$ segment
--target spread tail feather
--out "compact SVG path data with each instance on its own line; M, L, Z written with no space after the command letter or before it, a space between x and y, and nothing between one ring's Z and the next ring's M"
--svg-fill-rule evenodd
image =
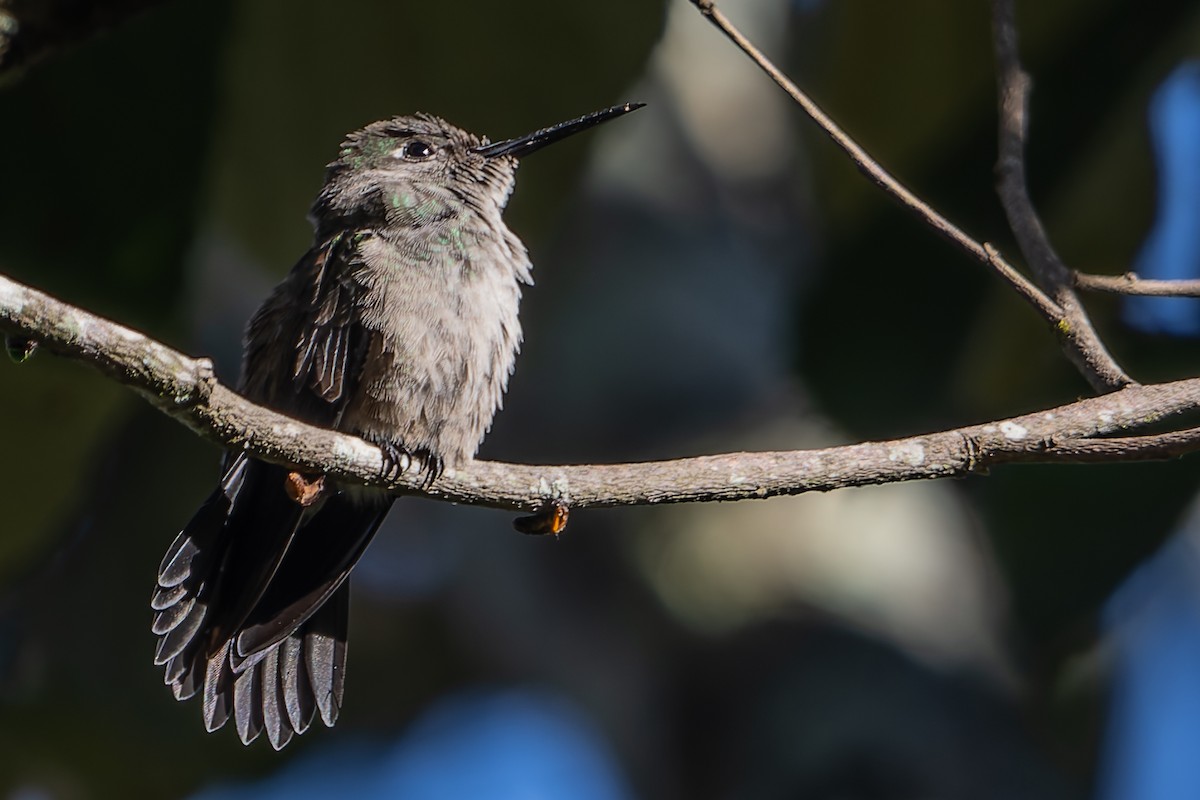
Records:
M165 667L165 680L180 701L202 693L204 726L213 732L233 717L240 738L246 745L265 732L275 750L309 728L318 711L324 724L332 727L340 711L344 690L350 573L386 514L388 504L360 505L337 493L306 509L287 497L284 486L287 470L250 459L244 453L233 459L220 485L195 514L164 556L151 605L155 612L152 630L159 638L154 662Z

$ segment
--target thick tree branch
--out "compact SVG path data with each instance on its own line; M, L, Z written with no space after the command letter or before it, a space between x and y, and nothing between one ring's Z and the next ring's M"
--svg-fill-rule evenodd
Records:
M837 126L724 18L710 0L691 1L802 106L864 173L943 236L1001 276L1057 330L1068 354L1098 389L1119 391L1048 410L1000 421L902 439L804 451L728 454L637 464L560 466L529 466L480 461L445 473L433 487L423 487L423 476L412 473L387 482L379 476L383 462L378 448L354 437L310 426L250 403L215 379L210 361L190 358L142 335L0 276L0 329L38 341L45 349L89 363L141 393L155 406L220 446L245 449L262 459L342 479L459 502L542 512L551 508L564 520L566 508L760 498L872 484L963 475L1012 462L1106 462L1169 458L1200 450L1200 428L1135 436L1150 425L1200 409L1200 378L1144 387L1134 385L1106 353L1074 295L1074 285L1113 291L1099 276L1073 275L1055 255L1028 197L1024 164L1025 107L1028 81L1018 62L1009 0L994 0L1001 100L1001 196L1020 245L1039 281L1027 280L990 245L972 239L904 187ZM1142 293L1167 293L1163 288L1125 276Z
M1200 280L1167 280L1141 279L1136 273L1130 272L1120 275L1101 275L1075 272L1074 277L1075 288L1091 291L1125 295L1176 297L1200 297Z
M1027 127L1027 108L1030 80L1020 65L1012 0L993 0L993 40L995 52L999 101L999 123L998 194L1019 247L1039 283L1062 312L1062 321L1055 327L1067 355L1097 391L1111 391L1134 383L1107 350L1094 329L1074 290L1072 274L1056 253L1033 205L1028 189L1025 162L1025 146Z
M232 448L244 448L266 460L344 479L463 503L535 511L554 503L577 507L752 499L873 484L966 475L1008 462L1121 461L1174 457L1200 449L1200 428L1140 437L1096 438L1115 433L1131 434L1163 420L1200 409L1200 379L1141 386L1010 419L896 440L801 451L726 454L657 462L609 465L533 466L478 461L448 472L426 491L420 475L405 475L391 482L380 479L381 455L376 447L354 437L307 425L252 404L214 379L210 361L190 358L137 332L74 307L0 275L0 330L37 340L43 349L85 362L140 392L155 406L213 442Z

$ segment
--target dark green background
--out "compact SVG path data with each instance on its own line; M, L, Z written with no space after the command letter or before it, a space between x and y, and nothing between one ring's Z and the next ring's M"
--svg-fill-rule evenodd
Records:
M186 268L201 231L217 229L237 242L245 261L271 270L244 276L244 313L305 248L311 233L303 215L342 134L378 117L424 109L497 139L617 101L641 73L662 26L663 3L416 3L363 0L339 4L255 0L241 3L170 2L4 81L0 93L0 271L198 355L215 355L228 376L236 365L237 315L206 319ZM283 757L201 732L198 715L171 702L150 662L147 601L158 557L211 482L218 453L132 395L79 365L41 356L22 366L0 361L0 419L4 420L0 492L0 792L34 782L64 797L178 795L214 777L269 772ZM895 436L1027 411L1088 393L1036 316L1006 288L933 235L869 184L810 127L804 129L818 251L805 296L796 298L797 371L824 412L859 438ZM964 483L994 547L1013 602L1013 638L1028 691L1009 711L1046 762L1076 788L1088 786L1102 723L1102 695L1061 690L1063 664L1090 646L1096 610L1116 584L1162 541L1196 485L1196 462L1115 467L1011 467ZM1153 173L1144 122L1147 99L1161 78L1200 41L1200 11L1194 2L1162 0L1150 14L1135 0L1058 0L1019 4L1026 62L1034 77L1029 181L1051 235L1066 263L1092 271L1126 271L1153 216ZM1016 255L992 190L995 114L985 2L840 0L794 21L802 47L780 59L842 125L906 183L968 231ZM338 731L305 737L286 756L345 729L394 729L445 687L491 673L450 644L435 605L357 626L356 640L386 639L416 664L399 687L361 645L350 707ZM507 219L536 257L559 223L583 162L584 146L549 151L526 171ZM1123 365L1143 381L1193 374L1196 345L1142 339L1121 330L1109 298L1087 298L1097 324ZM555 549L578 558L604 558L583 528ZM765 647L756 640L702 645L722 653ZM652 602L619 583L614 604ZM642 764L633 782L644 789L662 783ZM706 747L681 743L682 765ZM573 431L554 433L568 450ZM730 46L713 31L712 48Z

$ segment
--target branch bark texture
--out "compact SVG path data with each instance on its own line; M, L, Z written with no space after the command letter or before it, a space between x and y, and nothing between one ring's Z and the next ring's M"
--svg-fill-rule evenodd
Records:
M540 512L556 508L565 519L565 508L749 499L883 483L964 475L1015 462L1107 462L1170 458L1200 450L1200 428L1146 433L1148 427L1200 409L1200 378L1142 387L1133 382L1108 353L1075 295L1075 287L1131 293L1167 293L1168 288L1126 277L1105 282L1071 272L1055 254L1027 191L1024 156L1029 79L1020 66L1011 0L992 0L1000 111L1000 196L1015 235L1037 281L1026 278L993 247L970 237L890 175L728 21L711 0L690 1L802 107L863 173L927 224L1010 284L1056 331L1063 349L1095 389L1108 394L1008 419L906 438L813 450L726 454L655 462L607 465L533 466L478 461L445 473L429 488L418 473L384 480L380 450L354 437L310 426L251 403L215 379L210 361L191 358L143 335L0 276L0 330L37 341L46 349L90 364L141 393L158 408L224 448L243 448L261 459L344 480L458 502Z
M1018 417L907 438L810 450L727 454L653 462L604 465L538 466L476 461L459 470L449 470L429 489L415 473L387 481L381 477L382 459L378 448L357 438L305 424L249 402L214 378L211 361L188 357L140 333L57 300L0 275L0 330L37 340L42 349L85 362L138 391L157 408L221 447L244 448L259 458L356 483L385 486L402 493L418 493L448 501L536 512L554 503L580 508L766 498L874 484L967 475L1004 463L1121 461L1171 458L1200 449L1200 428L1133 437L1151 425L1200 409L1200 378L1127 389Z

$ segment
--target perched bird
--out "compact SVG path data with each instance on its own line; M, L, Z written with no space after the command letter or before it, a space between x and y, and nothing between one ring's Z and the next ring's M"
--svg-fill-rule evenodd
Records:
M381 447L386 475L419 469L432 482L446 465L456 466L473 457L499 406L522 338L518 312L522 286L532 283L527 251L500 216L514 187L517 159L546 145L641 107L627 103L494 145L425 113L377 122L347 136L310 213L315 243L255 313L246 330L240 390L248 399L307 422L355 434ZM234 717L239 736L247 745L264 731L277 750L308 728L317 714L332 727L342 704L346 659L349 577L393 501L385 492L306 475L235 452L226 455L221 482L174 541L161 564L152 603L158 645L155 659L178 700L202 694L204 725L212 732Z

